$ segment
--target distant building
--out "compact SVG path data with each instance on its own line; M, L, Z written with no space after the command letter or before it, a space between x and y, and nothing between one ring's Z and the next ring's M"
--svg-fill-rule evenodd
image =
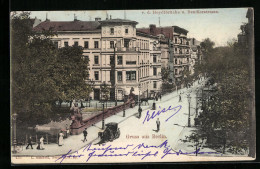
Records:
M153 35L136 31L137 22L123 19L111 19L101 20L101 18L95 18L95 21L81 21L77 20L64 22L46 20L35 27L34 30L39 32L43 29L47 30L51 28L57 32L57 37L53 37L52 39L57 48L75 45L84 47L84 55L89 61L89 79L86 80L86 83L94 83L94 91L91 95L91 97L97 100L103 99L100 89L102 84L107 84L110 89L110 99L122 100L124 95L128 95L132 87L134 89L133 93L137 95L140 93L144 97L149 97L161 90L161 52L159 44L159 38Z
M191 38L189 39L188 39L190 46L190 51L191 55L190 60L191 58L190 63L190 70L191 74L194 74L195 73L194 68L195 70L195 64L200 64L202 60L202 54L201 50L200 45L201 42L195 39L196 38Z
M138 31L146 33L157 36L159 38L162 56L162 67L168 68L170 73L169 78L169 82L172 83L177 83L179 86L182 82L183 77L184 79L184 73L185 71L189 71L190 63L190 48L189 43L187 39L187 35L188 31L184 29L177 26L160 27L156 27L156 25L150 25L149 28L139 28L137 29Z

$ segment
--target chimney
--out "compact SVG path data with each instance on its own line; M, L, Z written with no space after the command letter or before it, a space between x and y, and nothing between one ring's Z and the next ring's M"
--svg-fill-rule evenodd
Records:
M77 18L77 17L74 13L74 21L78 21Z
M155 26L155 24L151 24L149 25L150 29L150 33L153 35L155 35L156 24Z
M101 21L101 18L100 17L96 17L95 20L96 21Z
M46 13L46 21L50 21L48 18L48 13Z
M195 38L193 38L193 45L195 45Z

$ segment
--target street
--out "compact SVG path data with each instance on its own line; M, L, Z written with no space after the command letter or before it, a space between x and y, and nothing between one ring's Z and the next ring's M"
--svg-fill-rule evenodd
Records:
M187 127L188 121L188 116L189 108L188 104L187 95L190 94L191 98L191 112L190 116L191 122L191 126L194 126L195 109L194 108L196 103L195 96L195 91L202 83L199 84L195 81L195 85L189 89L185 88L178 91L178 95L176 91L171 93L164 95L161 100L156 101L156 108L155 113L160 110L169 108L170 105L172 108L178 106L180 107L179 111L169 110L156 116L148 121L145 120L148 110L150 115L154 112L151 109L153 101L151 99L148 106L143 103L142 107L143 111L140 120L138 117L138 105L131 109L126 109L126 117L123 117L123 112L120 112L106 119L105 118L105 123L114 122L119 123L119 126L121 134L119 138L110 143L111 145L115 145L123 143L129 143L138 144L141 142L150 145L158 145L167 139L172 149L176 151L180 150L187 151L194 151L194 148L180 141L182 139L189 135L194 128L192 127ZM83 143L82 141L83 137L83 134L70 136L70 137L64 140L64 146L59 146L56 144L51 144L45 145L45 150L37 150L35 145L33 149L25 149L25 146L22 147L20 152L16 154L17 156L24 155L46 156L57 155L61 155L66 153L70 150L74 152L84 147L89 143L96 144L99 140L97 137L99 131L102 131L102 122L99 122L93 126L90 127L86 130L88 131L87 142ZM160 130L157 132L156 120L159 118L160 124ZM182 101L179 102L179 95L181 92Z

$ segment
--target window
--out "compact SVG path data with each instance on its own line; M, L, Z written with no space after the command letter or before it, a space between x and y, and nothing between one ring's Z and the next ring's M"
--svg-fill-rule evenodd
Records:
M153 55L153 62L156 63L156 59L157 61L156 56L156 55Z
M114 28L110 28L110 34L114 34Z
M97 71L94 72L95 80L99 80L99 72Z
M99 48L99 44L98 41L94 41L94 48Z
M128 28L125 29L125 34L128 34Z
M126 61L126 65L135 65L136 63L136 61Z
M177 38L175 38L175 42L177 45Z
M58 42L56 41L55 40L54 44L57 49L58 47Z
M177 52L177 48L175 48L175 52Z
M155 81L153 81L153 88L157 88L157 82Z
M114 56L112 54L110 57L110 65L114 65Z
M88 48L87 49L89 48L89 43L90 42L86 41L84 43L84 48Z
M64 43L64 47L68 47L68 42L66 40Z
M118 65L122 65L123 59L122 61L122 56L117 56L117 63Z
M126 41L125 39L124 43L124 47L128 48L129 46L129 41Z
M110 41L110 48L114 48L114 41Z
M178 73L177 69L175 69L175 75L179 74Z
M78 41L75 41L74 44L74 46L78 46Z
M99 57L98 56L94 56L94 64L99 64Z
M136 80L136 71L126 71L126 80Z
M154 67L153 70L153 75L156 76L157 74L157 68Z
M177 62L177 59L175 59L175 64L179 64Z
M118 71L117 74L117 79L118 81L122 81L122 71Z

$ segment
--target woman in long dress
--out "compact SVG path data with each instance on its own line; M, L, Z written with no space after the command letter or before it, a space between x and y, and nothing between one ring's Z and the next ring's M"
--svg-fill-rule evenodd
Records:
M59 141L58 145L61 146L63 145L63 139L64 135L62 131L59 133Z
M40 149L43 150L44 148L44 139L43 135L40 139Z

